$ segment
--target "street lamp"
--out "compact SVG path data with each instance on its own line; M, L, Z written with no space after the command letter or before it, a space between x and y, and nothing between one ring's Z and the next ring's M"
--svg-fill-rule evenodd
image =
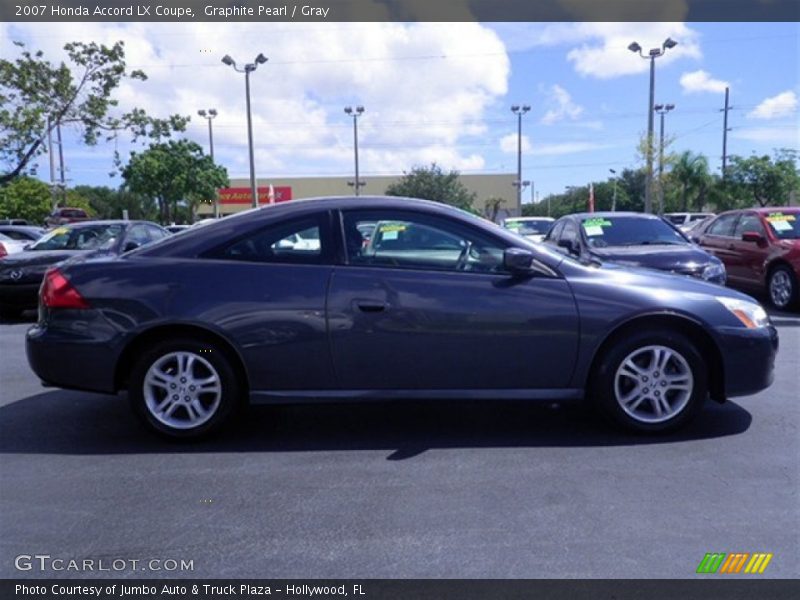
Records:
M611 207L612 213L616 211L617 187L616 170L610 168L609 171L613 176L613 186L612 205L612 209Z
M354 187L356 196L360 196L360 187L365 185L365 182L361 181L359 175L358 133L357 124L358 117L362 115L365 110L363 106L357 106L354 108L350 106L345 106L344 111L347 115L352 116L353 120L354 150L355 172L355 181L348 181L348 185Z
M663 214L664 208L663 172L664 166L664 147L665 143L664 136L664 132L665 114L676 108L674 104L658 104L654 106L654 111L660 115L660 139L659 162L659 214Z
M255 176L253 139L252 126L249 77L251 72L255 71L259 64L265 64L268 59L260 52L252 63L245 64L243 69L238 68L235 61L227 54L222 59L223 64L230 66L236 71L245 74L246 90L246 99L248 130L249 156L250 162L250 172L252 203L253 208L258 206L258 199Z
M214 161L214 150L213 137L212 120L218 115L216 109L212 108L207 111L203 109L198 110L198 115L207 120L208 124L209 137L210 155L213 164ZM214 201L214 218L219 218L219 207L217 195L215 192Z
M521 140L522 130L522 116L532 108L528 105L511 105L511 111L517 115L518 121L518 134L517 179L513 184L517 189L517 195L518 205L522 206L522 192L525 185L529 185L531 182L522 182L522 144Z
M675 47L677 42L668 37L662 44L661 48L652 48L646 56L643 52L642 48L637 42L633 42L627 47L631 52L638 53L642 59L650 59L650 86L648 108L648 128L646 152L646 158L647 168L645 186L645 205L644 210L648 213L652 212L652 200L653 150L652 146L653 138L653 126L655 79L655 59L665 54L667 50Z

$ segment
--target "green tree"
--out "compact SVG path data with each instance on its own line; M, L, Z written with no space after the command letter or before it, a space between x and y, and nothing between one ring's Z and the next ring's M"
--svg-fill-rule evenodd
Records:
M52 210L51 201L51 194L49 186L40 180L26 176L17 178L9 183L0 187L0 218L21 218L38 224L42 223Z
M458 171L452 170L447 174L434 162L430 167L415 167L398 181L390 185L386 190L386 194L392 196L411 197L431 200L451 205L464 210L471 210L477 194L469 191L460 180Z
M115 189L105 186L94 186L83 185L73 188L74 192L86 201L98 219L118 219L123 218L126 209L131 220L150 220L158 218L154 200L141 195L122 189Z
M123 168L122 174L127 190L155 200L158 205L159 217L162 223L169 223L178 212L179 202L188 207L193 217L197 203L212 198L217 189L230 185L226 169L215 164L210 157L204 154L202 148L196 143L186 140L171 140L165 143L152 144L148 149L140 153L132 152L129 163Z
M795 150L781 149L775 152L773 157L767 156L752 156L747 158L732 156L730 165L726 171L726 178L732 185L740 187L749 203L756 203L761 206L788 204L792 194L800 193L800 174L797 167L798 154Z
M124 43L120 40L111 47L95 43L72 42L63 46L71 63L55 65L45 59L41 51L32 52L19 42L13 42L23 50L15 60L0 59L0 164L0 185L10 181L26 172L34 173L34 159L45 151L48 134L59 124L69 125L78 130L85 145L95 145L102 136L108 141L125 131L130 133L134 142L140 138L158 140L170 136L173 131L183 131L189 118L177 115L164 119L151 118L139 107L121 115L116 109L118 102L112 95L124 80L146 80L145 74L140 70L126 71Z
M502 206L506 202L503 198L497 197L492 197L487 199L485 203L484 214L480 215L491 221L496 222L497 217Z
M689 210L691 202L697 210L702 210L710 182L709 168L707 158L701 154L696 154L690 151L686 151L677 156L670 175L680 191L680 206L682 211Z

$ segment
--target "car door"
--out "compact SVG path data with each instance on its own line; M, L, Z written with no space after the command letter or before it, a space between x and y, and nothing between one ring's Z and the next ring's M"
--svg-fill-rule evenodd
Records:
M333 361L340 386L346 390L391 390L550 389L566 387L572 373L577 349L578 319L575 303L567 282L553 274L514 279L502 268L503 252L508 243L455 219L414 210L344 210L342 221L346 249L345 264L335 267L328 295L328 315ZM368 245L359 232L364 222L375 224Z
M728 272L733 268L736 268L737 259L733 251L733 234L739 215L738 211L721 215L707 228L705 233L699 240L699 245L719 258L725 265Z
M769 251L769 247L766 241L766 235L760 217L754 212L743 212L740 217L735 227L731 244L733 248L731 252L736 257L731 259L731 266L728 270L728 278L733 281L752 286L760 286L764 279L764 267ZM745 232L758 234L762 236L764 241L759 243L742 240L742 236Z

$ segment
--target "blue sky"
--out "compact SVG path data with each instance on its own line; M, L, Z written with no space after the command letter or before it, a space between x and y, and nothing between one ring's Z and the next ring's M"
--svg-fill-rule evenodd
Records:
M473 174L516 171L516 118L508 108L515 103L533 107L523 120L523 179L533 181L540 197L610 175L608 170L637 166L636 145L647 124L648 63L625 49L635 39L647 50L671 35L679 45L657 61L656 102L675 103L676 109L667 116L666 129L675 138L672 149L706 153L714 170L720 167L724 86L731 87L729 154L770 153L774 147L799 147L798 100L800 93L800 26L796 23L685 23L449 24L353 23L323 24L118 23L38 24L0 24L0 54L13 55L12 39L42 48L51 59L61 59L61 46L70 40L126 41L130 67L142 67L151 78L146 82L125 84L119 94L122 107L141 106L160 116L176 112L194 115L186 135L207 147L206 122L196 116L196 109L215 107L221 114L214 123L217 158L234 178L248 176L243 79L219 61L225 53L244 63L262 51L271 60L252 75L257 174L263 180L279 180L281 176L350 175L352 167L352 123L341 110L346 104L362 104L367 108L359 123L362 174L395 174L432 161ZM106 143L90 149L77 143L74 131L66 130L65 153L70 183L116 185L120 180L108 177L114 147ZM48 178L47 156L40 160L39 177Z

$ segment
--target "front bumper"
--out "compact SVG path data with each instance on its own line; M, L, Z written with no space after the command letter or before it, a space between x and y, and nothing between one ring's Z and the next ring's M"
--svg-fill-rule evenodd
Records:
M724 380L724 392L726 397L732 397L750 395L762 391L772 384L774 377L774 366L779 344L777 329L771 325L761 329L747 329L740 327L723 327L716 330L723 362Z

